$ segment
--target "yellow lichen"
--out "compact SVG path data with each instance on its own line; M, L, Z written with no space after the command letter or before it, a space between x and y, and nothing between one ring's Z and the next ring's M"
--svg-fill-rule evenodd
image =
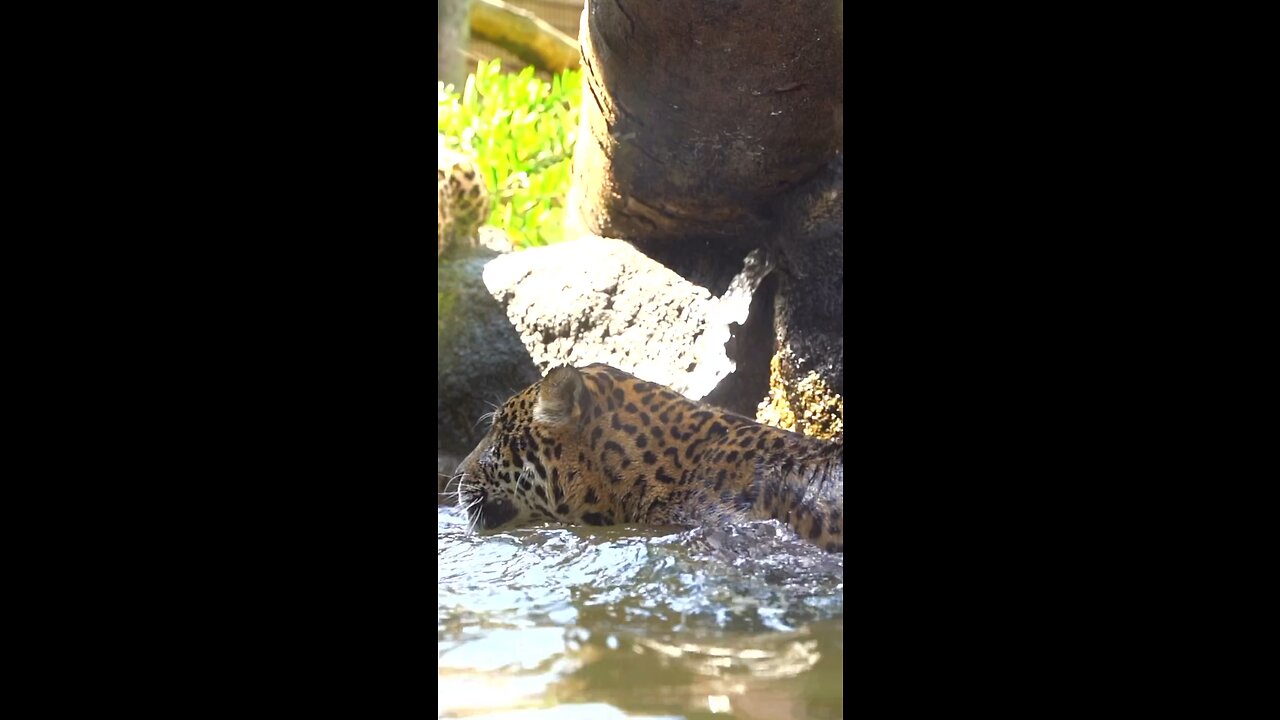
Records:
M769 395L758 407L757 421L817 438L829 439L843 434L843 398L829 388L816 372L811 371L797 381L790 383L784 378L783 356L790 352L784 348L771 358L771 369ZM795 367L795 362L787 362L788 366Z

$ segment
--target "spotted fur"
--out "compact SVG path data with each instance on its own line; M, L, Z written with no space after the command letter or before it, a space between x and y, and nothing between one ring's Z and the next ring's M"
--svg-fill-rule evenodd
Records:
M826 442L760 424L741 416L690 400L666 388L600 363L577 369L563 366L509 399L494 415L487 435L459 467L459 499L472 525L486 530L549 521L595 525L715 525L771 518L782 520L805 539L831 552L843 552L843 441Z
M473 248L478 242L478 228L487 221L490 209L490 197L482 175L473 160L465 155L448 149L440 142L438 146L438 257L450 244L462 244Z

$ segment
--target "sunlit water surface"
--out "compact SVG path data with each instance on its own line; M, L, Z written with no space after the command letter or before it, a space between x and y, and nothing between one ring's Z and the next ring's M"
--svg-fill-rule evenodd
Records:
M438 508L439 553L438 608L439 717L611 720L619 718L731 718L801 720L843 717L843 555L829 555L799 540L772 521L726 530L568 527L553 526L486 535L470 534L454 508Z

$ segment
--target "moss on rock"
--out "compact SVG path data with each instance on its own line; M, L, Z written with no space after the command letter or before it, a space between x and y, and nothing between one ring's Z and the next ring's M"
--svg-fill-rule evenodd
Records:
M771 361L769 396L761 403L757 411L757 421L817 438L829 439L843 435L843 398L827 386L816 371L804 372L789 350L783 349L776 353Z

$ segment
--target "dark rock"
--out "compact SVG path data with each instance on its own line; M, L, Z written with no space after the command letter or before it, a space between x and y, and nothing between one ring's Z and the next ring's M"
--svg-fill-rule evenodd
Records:
M465 458L488 429L480 424L480 417L502 403L515 391L527 386L541 377L519 336L511 326L504 310L487 290L482 280L483 268L498 255L485 249L458 257L448 255L438 262L438 396L437 437L438 451L448 451Z
M446 451L438 451L438 505L457 505L457 484L454 480L454 474L464 456Z

